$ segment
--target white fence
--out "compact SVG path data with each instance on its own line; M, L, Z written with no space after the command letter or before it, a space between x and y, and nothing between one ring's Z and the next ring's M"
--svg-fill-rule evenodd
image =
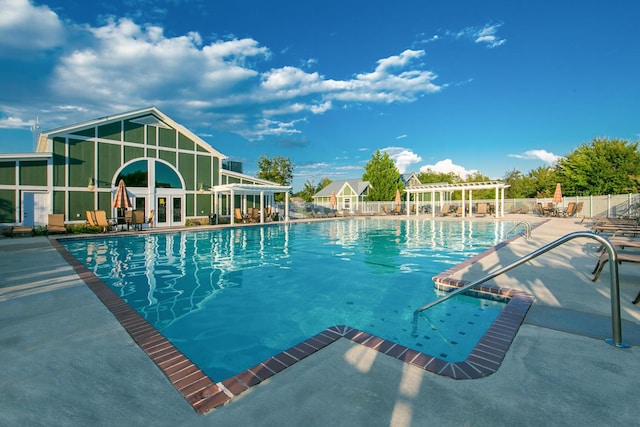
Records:
M557 205L561 208L566 207L570 202L583 203L582 211L576 216L591 218L640 218L640 194L590 196L578 196L564 197L562 202ZM290 203L290 217L295 218L321 216L335 211L328 204L302 203ZM504 199L504 210L505 216L516 212L521 213L526 212L534 214L538 203L546 204L552 202L552 198L533 199ZM383 214L384 210L391 212L397 205L393 202L360 202L349 214ZM419 203L418 212L424 214L430 214L432 207L430 203ZM483 203L495 204L495 199L487 200L478 200L474 199L472 204ZM445 203L458 207L461 203L459 199ZM437 213L441 209L438 201L435 207ZM284 210L284 204L278 208Z

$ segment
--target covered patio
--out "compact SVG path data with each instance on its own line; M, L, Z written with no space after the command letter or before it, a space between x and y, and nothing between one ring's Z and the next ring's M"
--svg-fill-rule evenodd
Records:
M280 193L285 193L284 210L283 217L285 221L289 221L289 193L292 187L291 186L252 184L238 183L224 184L210 188L214 195L214 212L218 218L225 215L229 215L230 219L230 224L235 224L235 209L238 208L245 213L248 207L258 207L260 212L259 223L265 223L265 207L272 206L275 202L274 195Z
M495 189L495 218L504 217L504 189L509 186L501 181L487 181L485 182L447 183L436 183L413 185L405 188L407 209L406 210L408 217L411 212L411 203L414 203L414 211L417 216L419 212L419 203L423 204L428 203L431 205L431 216L435 218L436 212L436 203L442 208L447 194L450 200L451 193L455 191L461 191L462 196L461 200L462 212L462 217L467 216L467 207L473 207L473 190ZM428 201L425 201L424 194L430 194ZM473 216L473 209L469 209L469 216ZM436 202L436 192L439 196ZM414 195L413 200L411 200L411 195ZM466 199L468 191L468 201Z

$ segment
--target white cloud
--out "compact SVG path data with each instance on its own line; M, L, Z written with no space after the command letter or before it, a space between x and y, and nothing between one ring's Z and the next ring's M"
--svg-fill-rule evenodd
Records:
M420 170L422 172L426 172L430 170L437 173L453 173L459 176L463 179L478 172L477 170L468 170L462 166L454 164L451 159L445 159L440 161L439 161L433 165L426 165L421 167Z
M492 25L488 24L482 27L467 27L456 33L447 32L447 34L456 39L468 39L472 40L476 43L481 43L490 48L494 48L503 45L507 40L497 36L498 29L503 25L501 24L496 24Z
M48 49L59 46L64 38L64 28L56 13L46 6L33 6L29 0L0 0L0 41L0 53L5 49L17 49L31 51L35 50Z
M29 128L35 124L35 120L25 121L19 118L15 117L7 117L5 118L0 118L0 128L5 129L14 129Z
M501 39L496 36L497 31L501 24L499 25L487 25L478 31L474 34L476 43L486 43L487 47L493 48L497 47L505 43L506 41L505 39Z
M409 149L400 147L387 147L380 150L389 154L389 156L394 162L398 170L401 174L407 172L412 164L419 163L422 159L422 158Z
M20 105L0 106L0 112L7 116L27 118L39 115L50 128L75 120L82 120L116 111L137 109L142 106L155 105L171 114L179 121L187 117L209 131L235 132L251 140L259 140L268 135L289 135L300 132L298 126L309 115L319 115L336 108L345 108L354 103L375 103L412 102L424 95L440 91L443 87L435 84L436 75L424 68L424 50L408 50L378 60L371 72L357 73L346 79L332 79L310 69L318 64L315 59L308 59L301 67L287 66L265 70L265 65L272 55L270 50L252 38L205 41L198 32L168 37L161 26L141 25L130 18L109 18L101 26L81 25L60 21L57 15L45 6L35 6L27 0L0 0L0 47L10 45L15 47L13 56L19 58L17 47L58 48L47 52L50 73L41 73L36 98L30 98ZM65 33L69 36L63 45Z
M529 160L540 160L546 163L551 165L558 161L561 157L554 154L545 150L528 150L521 154L510 154L507 156L515 158Z

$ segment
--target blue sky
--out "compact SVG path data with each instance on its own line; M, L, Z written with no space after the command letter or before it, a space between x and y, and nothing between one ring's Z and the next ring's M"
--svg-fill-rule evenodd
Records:
M243 161L245 173L256 174L259 155L290 157L295 166L294 192L307 180L360 178L375 149L387 150L402 173L427 169L464 174L477 171L496 180L515 168L525 173L553 161L598 136L638 141L640 132L640 33L637 28L640 4L637 0L441 1L257 1L158 0L60 1L0 0L0 152L32 152L36 116L41 130L154 105L235 161Z

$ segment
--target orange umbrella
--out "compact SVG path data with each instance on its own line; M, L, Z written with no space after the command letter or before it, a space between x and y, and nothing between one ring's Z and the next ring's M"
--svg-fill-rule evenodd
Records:
M552 201L555 203L562 203L563 200L561 188L561 184L559 183L557 183L555 191L553 197Z
M130 209L132 206L130 199L127 193L124 181L121 179L118 184L117 188L112 205L113 208L124 209Z
M401 202L401 196L398 188L396 191L395 198L395 202L396 204L400 204Z
M336 197L335 192L332 191L330 198L330 202L329 203L331 208L335 209L337 205L337 201Z

